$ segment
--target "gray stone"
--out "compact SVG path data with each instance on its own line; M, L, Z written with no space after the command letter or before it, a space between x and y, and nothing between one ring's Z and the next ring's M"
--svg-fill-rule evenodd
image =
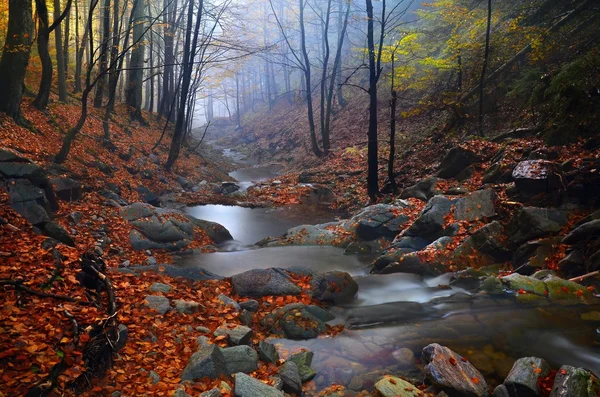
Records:
M335 303L337 304L352 301L358 291L358 285L348 273L339 271L330 272L314 275L311 281L311 295L315 298L322 301Z
M554 209L531 207L523 207L511 221L509 225L509 242L514 246L535 238L543 237L558 233L568 221L567 215L565 211Z
M75 225L79 224L83 216L82 212L78 211L74 211L68 215L68 219L71 223Z
M240 305L236 301L229 297L223 294L221 294L217 297L220 302L226 306L232 307L233 308L237 311L241 310L240 309Z
M243 325L250 326L252 325L253 319L252 313L244 309L242 309L239 313L239 317L240 321Z
M11 207L25 218L31 225L40 225L47 222L51 219L48 214L52 211L51 205L47 199L44 190L32 184L29 180L23 179L10 181L7 186Z
M259 297L270 295L297 295L301 292L301 288L291 281L290 277L280 269L272 268L267 269L255 269L239 274L232 276L231 280L235 294L242 296Z
M262 361L269 363L277 364L277 362L279 359L279 355L274 344L264 341L260 341L258 346L259 356Z
M82 194L82 188L81 183L73 179L64 177L60 177L56 178L52 178L51 182L54 187L54 190L57 197L62 200L72 202L80 199Z
M435 196L430 199L415 221L404 233L406 235L424 238L432 241L444 235L445 227L445 217L451 212L452 206L452 201L443 196Z
M438 168L437 176L441 178L452 178L469 166L477 161L477 156L473 151L457 146L451 149L450 149L443 159Z
M44 234L56 240L73 247L75 246L75 241L67 231L59 224L55 222L48 222L44 225L43 230Z
M0 162L26 163L31 163L31 160L25 158L22 154L12 150L12 149L11 149L4 148L0 149Z
M493 397L511 397L506 387L502 384L496 387L493 392Z
M278 372L279 377L283 380L283 390L288 393L294 393L298 395L302 395L302 383L299 372L298 367L296 363L292 361L287 361L279 367Z
M318 306L312 305L306 306L306 310L311 314L320 320L324 322L327 322L335 319L335 315L333 314L329 311L322 308Z
M396 361L398 365L402 368L407 368L412 367L415 363L415 358L414 354L411 349L405 348L401 348L392 352L392 356Z
M197 302L188 300L179 299L174 301L175 307L175 311L181 314L193 314L198 312L205 307Z
M215 379L222 375L228 373L223 355L220 349L215 345L207 345L192 355L181 377L181 381L194 381L206 377L213 379Z
M517 360L514 364L504 383L511 397L517 396L522 397L533 397L540 396L541 392L538 388L538 382L539 378L543 378L549 375L550 371L550 367L545 360L535 357L525 357Z
M357 232L358 236L367 241L374 240L381 237L392 239L401 232L408 221L408 217L404 215L397 215L397 212L403 208L382 204L378 204L366 208L357 215L352 218L352 221L357 223Z
M245 300L247 301L239 302L239 307L250 312L257 312L259 307L259 303L255 300Z
M224 357L226 369L228 374L231 374L239 372L250 373L258 369L258 355L256 351L249 346L242 345L240 346L235 346L222 349L221 351Z
M424 395L417 387L406 381L400 378L392 376L386 376L381 379L375 383L375 388L378 392L381 397L416 397Z
M596 397L600 392L600 386L599 379L585 369L564 365L560 369L557 373L555 379L550 395L550 397Z
M407 188L402 191L400 198L404 199L411 198L416 198L426 202L434 196L442 193L442 191L437 188L437 184L441 179L434 177L429 177L418 182L414 185Z
M150 380L152 384L156 384L160 382L161 379L159 375L154 371L150 371L149 376L149 380Z
M159 292L160 293L168 293L172 291L173 287L167 284L156 282L149 287L149 291L155 293Z
M528 195L534 195L542 193L547 193L564 189L563 180L559 164L544 160L527 160L517 164L513 171L512 176L514 179L516 188L520 191Z
M240 372L235 374L235 379L234 396L237 397L285 397L283 392L260 381L245 374Z
M456 220L461 220L472 221L484 218L489 218L496 215L495 204L496 195L493 189L486 189L474 192L458 200L455 205L454 215Z
M459 355L446 347L434 343L425 347L422 352L422 359L425 364L424 371L428 379L436 386L446 391L467 397L480 397L489 396L488 388L485 380L479 371Z
M233 346L242 345L248 345L250 344L253 333L252 329L246 326L240 325L231 326L229 325L224 325L217 328L213 334L213 335L217 337L222 335L227 336L228 343Z
M221 397L222 395L221 391L217 388L214 388L210 390L202 393L201 392L200 397Z
M600 236L600 219L597 219L583 224L579 226L570 232L562 241L563 244L567 244L572 245L580 243Z
M162 315L166 314L170 309L170 303L169 299L161 295L150 295L145 297L145 300L149 308L156 311Z

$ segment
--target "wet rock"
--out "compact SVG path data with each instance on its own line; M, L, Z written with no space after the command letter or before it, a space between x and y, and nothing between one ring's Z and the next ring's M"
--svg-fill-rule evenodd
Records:
M450 178L454 177L466 168L478 160L477 155L473 152L458 146L449 150L438 167L438 171L436 175L441 178Z
M496 387L493 392L493 397L511 397L506 387L502 384Z
M549 397L569 397L573 396L588 397L596 397L600 392L600 380L588 371L582 368L576 368L568 365L564 365L558 371Z
M514 169L514 165L504 165L496 163L490 166L484 173L482 182L485 184L492 183L511 183L514 179L512 173Z
M412 397L423 396L423 394L417 387L406 381L400 378L392 376L385 376L376 383L374 387L379 393L383 397Z
M433 197L442 193L437 187L437 184L441 179L434 177L429 177L418 182L414 185L403 190L399 198L405 199L410 198L416 198L426 202Z
M174 301L175 307L175 311L181 314L193 314L198 312L205 308L204 306L195 301L179 299Z
M445 217L451 212L452 206L452 201L443 196L436 196L429 200L427 204L421 212L419 216L415 221L404 233L406 235L424 238L432 241L444 235L445 227Z
M249 346L243 345L220 349L223 356L227 372L227 374L231 374L239 372L250 373L258 369L258 355L256 351Z
M491 276L485 279L482 283L479 289L480 292L484 292L489 295L496 296L505 295L504 287L501 281L497 277Z
M572 245L584 242L597 237L600 236L600 219L597 219L583 224L579 226L570 232L562 241L563 244L567 244Z
M476 397L489 396L488 388L486 382L479 371L459 355L446 347L434 343L425 347L422 352L422 360L426 364L424 368L425 374L430 381L436 386L449 393L462 395L470 397Z
M374 240L380 237L384 237L392 239L403 230L409 219L406 215L396 215L394 211L399 211L401 208L383 204L379 204L368 207L356 216L351 219L358 223L357 232L358 236L368 241Z
M255 397L259 396L264 397L283 397L284 393L281 391L245 374L240 372L235 374L235 378L234 397Z
M225 335L230 346L246 345L250 344L253 333L252 329L246 326L240 325L227 324L222 326L218 327L213 334L216 337Z
M325 331L326 327L323 321L316 317L308 311L306 305L299 303L293 303L274 310L261 321L261 325L273 333L283 335L287 338L292 339L309 339L317 337L320 333Z
M312 360L314 356L313 352L309 351L302 351L292 355L288 361L292 361L297 365L301 381L304 382L308 381L312 379L316 376L316 372L311 368Z
M192 355L182 374L181 379L183 381L194 381L206 377L213 379L217 379L220 375L227 374L227 369L224 357L219 347L215 345L207 345L200 348L200 350Z
M119 271L140 275L147 271L150 271L166 275L173 278L182 277L193 281L216 280L221 280L223 277L207 271L201 268L183 267L167 264L160 264L162 265L146 266L134 265L127 269L121 269Z
M553 275L549 275L543 279L544 282L548 291L548 296L552 301L578 300L591 298L593 294L583 286L577 283L557 277Z
M532 239L557 234L568 221L567 214L565 211L555 209L532 207L523 207L511 221L509 225L509 242L513 247Z
M306 305L306 310L311 314L320 320L324 322L327 322L332 320L335 319L335 315L333 314L329 311L322 308L318 306L312 305L308 305L307 307Z
M483 271L476 269L470 268L457 272L451 279L450 286L462 288L468 290L475 290L479 288L482 282L488 276Z
M302 395L302 383L299 372L298 367L296 363L292 361L287 361L282 365L278 368L278 374L281 379L283 383L283 390L288 393L294 393L298 395Z
M487 189L474 192L458 200L455 205L454 215L456 220L474 221L479 219L492 217L496 215L495 204L496 195L493 189Z
M231 280L235 294L241 296L260 297L270 295L297 295L301 292L301 288L291 281L290 276L280 269L272 268L267 269L254 269L232 276Z
M505 380L504 385L507 389L511 397L532 397L541 396L541 392L538 387L538 379L548 376L550 372L550 367L545 360L535 357L525 357L517 360L514 364L509 374Z
M521 275L516 273L500 278L503 285L510 290L516 295L518 300L520 299L524 301L537 297L538 298L545 298L546 294L546 286L544 282L531 277Z
M47 222L43 227L44 234L56 240L73 247L75 246L75 241L67 231L59 224L55 222Z
M156 282L149 287L149 291L155 293L168 293L172 291L173 287L167 284Z
M145 302L148 307L162 315L166 314L171 308L169 299L161 295L150 295L145 297Z
M60 199L68 202L79 200L81 197L82 191L81 184L77 181L73 179L64 177L57 178L52 178L51 182L54 187L55 195Z
M516 188L521 192L527 195L536 195L542 193L547 193L557 191L564 190L563 179L559 164L544 160L527 160L517 164L513 171L512 175L514 179Z
M219 388L214 388L210 390L202 393L201 392L200 397L221 397L222 395L222 394ZM173 396L176 397L178 396Z
M21 215L31 224L35 226L42 225L50 220L49 214L52 210L51 206L46 197L44 190L33 185L29 180L21 179L12 181L7 184L7 188L10 200L10 204L13 209Z
M348 312L347 324L352 327L357 327L406 321L413 321L420 318L427 318L435 312L431 307L417 302L393 302L370 306L365 306L353 308Z
M250 312L257 312L259 307L259 303L255 300L247 300L243 302L238 303L241 308Z
M561 237L555 237L549 238L535 240L524 243L515 250L512 261L513 267L515 267L515 271L521 274L529 275L544 267L545 263L558 252L561 239Z
M269 363L277 364L277 362L279 359L279 355L274 344L264 341L260 341L258 349L259 349L259 356L262 361Z
M313 298L326 302L339 303L345 303L353 300L358 290L358 286L357 284L348 273L339 271L330 272L314 275L311 281L311 294Z

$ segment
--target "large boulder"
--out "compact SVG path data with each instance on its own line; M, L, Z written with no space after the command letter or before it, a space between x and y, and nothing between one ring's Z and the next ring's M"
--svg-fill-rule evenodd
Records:
M572 245L584 242L588 240L600 237L600 219L596 219L585 223L577 227L570 232L562 241L563 244L567 244Z
M57 197L64 201L75 201L81 198L82 191L81 184L77 181L73 179L64 177L59 177L50 179Z
M478 159L477 155L473 152L458 146L449 150L438 167L438 171L436 175L441 178L450 178L454 177L466 168L477 161Z
M588 397L597 397L600 393L600 380L589 371L582 368L577 368L567 365L563 365L556 374L555 380L549 397L569 397L573 396Z
M44 224L43 229L44 234L56 240L73 247L75 246L75 241L67 231L59 224L55 222L48 222Z
M358 285L348 273L339 271L334 271L315 275L314 275L311 281L311 295L315 298L319 300L336 304L348 302L354 299L355 296L358 291Z
M211 222L198 220L185 214L178 210L158 208L142 203L134 203L128 206L122 207L120 211L121 216L136 228L130 232L130 241L133 248L138 250L155 249L164 249L172 251L184 248L191 243L194 237L194 228L199 227L218 243L233 239L223 226Z
M52 210L50 205L43 190L35 186L28 179L19 179L11 181L8 185L8 191L11 207L25 218L31 225L42 225L50 220L49 214Z
M289 339L299 340L316 338L318 335L326 330L325 321L331 320L331 317L323 317L327 312L315 306L309 306L299 303L290 304L274 310L261 321L261 325L272 333L284 336Z
M375 383L375 388L381 397L419 397L424 395L418 388L407 381L397 377L391 376L386 376Z
M301 293L301 288L293 282L288 274L280 269L272 268L266 269L254 269L232 276L231 280L233 287L235 293L240 296L259 297L271 295L297 295Z
M427 378L436 386L453 395L458 395L468 397L484 397L489 396L488 387L485 380L479 371L467 360L462 357L448 348L435 343L425 346L422 352L422 359L425 364L424 370Z
M239 372L250 373L258 369L258 355L256 351L249 346L243 345L220 349L223 356L226 368L227 374L233 374Z
M509 244L514 247L534 238L544 237L557 234L567 224L568 220L567 214L565 211L551 208L523 207L511 221L509 225Z
M544 378L548 376L550 372L550 367L545 360L535 357L525 357L517 360L514 364L510 372L503 383L511 397L534 397L541 396L541 390L539 390L538 382L540 378Z
M200 350L192 355L182 374L181 379L183 381L195 381L207 377L212 379L216 379L220 376L227 373L227 369L224 356L219 347L215 345L207 345L201 346Z
M284 392L277 389L264 383L241 372L235 374L235 378L234 397L255 397L259 396L264 397L284 397Z
M533 196L539 194L555 192L564 190L563 177L560 168L560 164L544 160L527 160L517 164L513 171L512 175L514 179L516 188L522 193L528 196Z
M302 395L302 382L297 364L292 361L287 361L282 365L278 368L278 374L283 384L283 389L285 392L290 393L297 395Z
M411 226L405 230L404 235L424 238L432 241L448 233L450 228L446 226L446 216L451 213L453 201L444 196L436 196L431 198L421 212L419 216Z
M496 215L495 205L494 203L496 195L493 189L485 189L474 192L458 200L455 205L454 216L456 220L461 220L472 221L484 218L489 218Z
M369 241L374 240L380 237L385 237L391 240L402 231L409 219L406 215L398 214L401 208L383 204L380 204L368 207L360 213L352 218L353 221L358 222L357 232L358 236L365 240Z
M230 346L246 345L250 345L253 334L252 329L246 326L230 324L226 324L217 328L213 334L217 337L221 336L225 336Z

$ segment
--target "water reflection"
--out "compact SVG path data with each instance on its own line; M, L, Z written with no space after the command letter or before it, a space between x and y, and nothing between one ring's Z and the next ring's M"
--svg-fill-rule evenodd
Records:
M283 167L276 165L269 165L265 166L261 166L239 169L229 173L229 175L237 181L242 182L260 182L275 178L279 175Z

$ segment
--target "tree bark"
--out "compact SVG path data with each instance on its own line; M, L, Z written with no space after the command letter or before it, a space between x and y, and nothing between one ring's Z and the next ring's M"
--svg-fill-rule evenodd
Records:
M37 95L32 104L39 110L46 110L48 103L51 89L53 69L52 62L48 47L50 34L49 25L48 9L45 0L36 0L36 5L38 17L38 29L37 46L42 68L40 84Z
M143 117L141 112L142 108L143 64L144 66L144 46L142 43L144 32L144 1L136 1L134 10L133 33L133 41L138 44L132 49L128 77L128 85L126 91L126 103L132 107L132 118L144 123Z
M313 153L318 157L322 157L322 152L319 147L316 137L312 98L311 75L311 67L306 46L306 36L304 22L304 0L299 0L299 19L301 42L301 49L304 61L303 69L305 82L305 86L308 118L311 143Z
M368 138L368 163L367 186L368 195L373 203L375 201L379 192L378 179L378 150L377 121L377 80L378 71L376 66L375 57L374 30L372 0L366 0L367 20L368 20L367 33L368 56L369 62L369 115Z
M82 91L81 79L82 77L83 63L84 55L89 52L88 45L89 35L91 20L86 18L86 23L84 27L84 31L83 35L76 58L76 66L74 80L75 78L74 93L78 93ZM95 7L95 3L97 3L97 0L90 0L89 8ZM88 59L89 64L89 56L85 58Z
M323 150L323 154L327 156L329 155L330 145L330 140L329 123L326 122L326 97L327 77L330 52L329 37L328 39L331 11L331 0L327 0L327 7L325 19L323 27L323 37L324 55L322 67L322 73L320 85L321 86L320 101L320 118L321 134ZM332 80L334 80L334 76L332 76Z
M98 74L104 74L108 64L108 57L109 53L108 48L111 34L110 29L110 0L104 0L103 4L102 33L102 41L100 49L100 57ZM106 74L98 80L96 88L93 107L98 108L102 107L103 103L106 81ZM115 36L118 32L111 33Z
M24 90L24 79L29 60L32 41L32 36L34 25L32 15L32 7L31 0L9 0L9 17L8 26L3 55L0 61L0 102L0 111L5 113L20 124L27 124L27 123L21 112L21 101Z
M68 97L67 91L66 78L65 61L63 49L63 42L60 10L61 4L61 0L54 0L54 19L55 31L54 29L55 37L55 41L57 65L57 76L59 96L59 101L66 102ZM63 20L69 12L71 1L69 1L65 9Z
M487 26L485 40L485 50L480 80L479 89L479 114L478 118L479 130L479 134L482 138L484 136L483 125L483 112L484 94L484 90L485 76L488 63L489 51L489 46L491 27L492 0L488 0Z

